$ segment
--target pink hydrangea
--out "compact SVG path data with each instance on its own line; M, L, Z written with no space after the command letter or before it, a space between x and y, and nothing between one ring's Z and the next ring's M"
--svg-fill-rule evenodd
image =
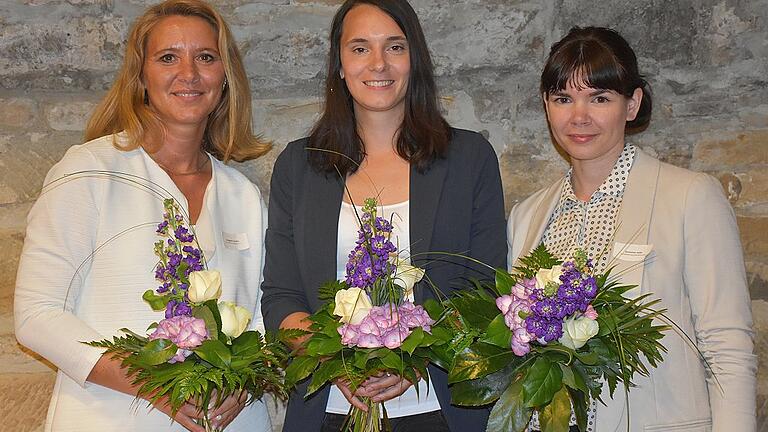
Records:
M189 316L179 315L160 321L153 333L149 335L149 340L166 339L172 342L179 348L176 353L169 361L169 363L182 362L193 352L191 350L201 345L208 337L208 333L204 320Z
M531 311L530 307L533 302L529 297L532 288L523 284L517 284L513 289L511 295L503 295L495 299L498 308L502 313L504 317L505 323L512 332L511 348L516 355L522 356L530 352L530 346L529 344L532 339L525 326L525 319L521 317L521 313L528 315Z
M358 325L346 324L339 327L338 331L342 338L342 344L352 347L372 348L385 347L392 349L399 347L411 333L413 328L420 327L429 332L434 323L422 306L405 301L401 306L387 305L373 307L365 318Z

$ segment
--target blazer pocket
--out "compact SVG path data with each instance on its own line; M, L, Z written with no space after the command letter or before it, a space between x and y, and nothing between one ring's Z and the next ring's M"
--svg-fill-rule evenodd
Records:
M706 419L701 419L672 423L648 425L642 429L646 432L674 431L681 432L711 432L712 428L712 420L708 418Z

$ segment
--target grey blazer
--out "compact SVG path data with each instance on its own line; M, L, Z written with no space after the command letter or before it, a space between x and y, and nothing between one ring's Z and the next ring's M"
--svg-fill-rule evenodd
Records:
M493 274L487 269L464 260L437 255L422 255L429 251L465 254L494 267L505 267L507 254L506 231L502 189L497 158L491 145L478 133L452 128L452 138L445 158L434 161L426 172L420 172L412 167L410 174L410 246L414 264L425 268L428 278L446 295L467 286L466 278L490 278ZM295 312L314 312L322 305L317 297L317 288L324 282L336 278L338 221L343 191L343 181L336 175L319 173L307 164L307 138L289 144L276 161L271 182L262 305L266 329L277 329L284 318ZM291 394L283 430L289 432L319 431L328 397L328 387L307 399L303 398L307 383ZM452 431L468 432L484 430L488 413L487 409L468 409L451 406L446 372L430 366L430 376L444 415ZM423 280L414 292L417 304L434 295Z

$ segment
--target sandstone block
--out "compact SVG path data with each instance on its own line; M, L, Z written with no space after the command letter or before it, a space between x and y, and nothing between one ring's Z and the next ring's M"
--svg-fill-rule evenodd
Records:
M0 127L7 128L21 128L28 127L34 121L36 114L36 105L34 101L30 99L14 98L7 99L3 98L0 101Z
M72 145L81 143L82 138L80 133L60 132L53 134L49 133L29 132L29 133L0 137L0 142L5 142L9 151L0 152L0 196L3 199L0 204L17 204L36 199L46 174L52 165L60 159L66 149Z
M3 246L0 250L0 281L0 316L12 314L13 304L13 294L15 286L16 272L23 242L23 232L12 230L4 230L0 229L0 242Z
M59 102L52 104L45 108L46 118L50 127L55 130L62 131L74 131L82 133L85 129L86 123L96 104L89 101L76 101L72 102Z
M703 140L695 145L693 152L694 165L697 170L736 170L752 165L768 165L768 130L755 130L736 133L723 134L717 139Z
M768 230L768 217L738 217L738 224L746 260L765 260L768 256L768 238L765 234Z
M22 432L32 432L42 431L56 374L52 372L45 373L17 374L0 373L0 418L2 418L2 429L7 431Z

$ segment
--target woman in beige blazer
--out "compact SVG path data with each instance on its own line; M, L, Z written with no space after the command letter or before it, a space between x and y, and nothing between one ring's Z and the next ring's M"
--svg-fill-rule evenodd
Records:
M625 129L643 128L650 118L651 106L647 83L640 77L634 52L619 34L609 29L593 28L575 29L553 46L542 74L541 89L551 134L572 165L568 175L513 207L509 220L510 264L542 242L562 251L578 247L605 252L597 264L605 269L615 264L614 274L621 274L625 282L638 285L628 295L650 293L661 299L667 314L697 347L691 347L684 336L671 331L661 340L667 349L663 363L647 377L635 377L636 387L629 392L629 415L624 391L620 386L611 398L606 389L592 414L589 431L682 431L749 432L755 430L756 357L753 353L752 319L741 248L734 213L715 178L669 165L624 142Z

